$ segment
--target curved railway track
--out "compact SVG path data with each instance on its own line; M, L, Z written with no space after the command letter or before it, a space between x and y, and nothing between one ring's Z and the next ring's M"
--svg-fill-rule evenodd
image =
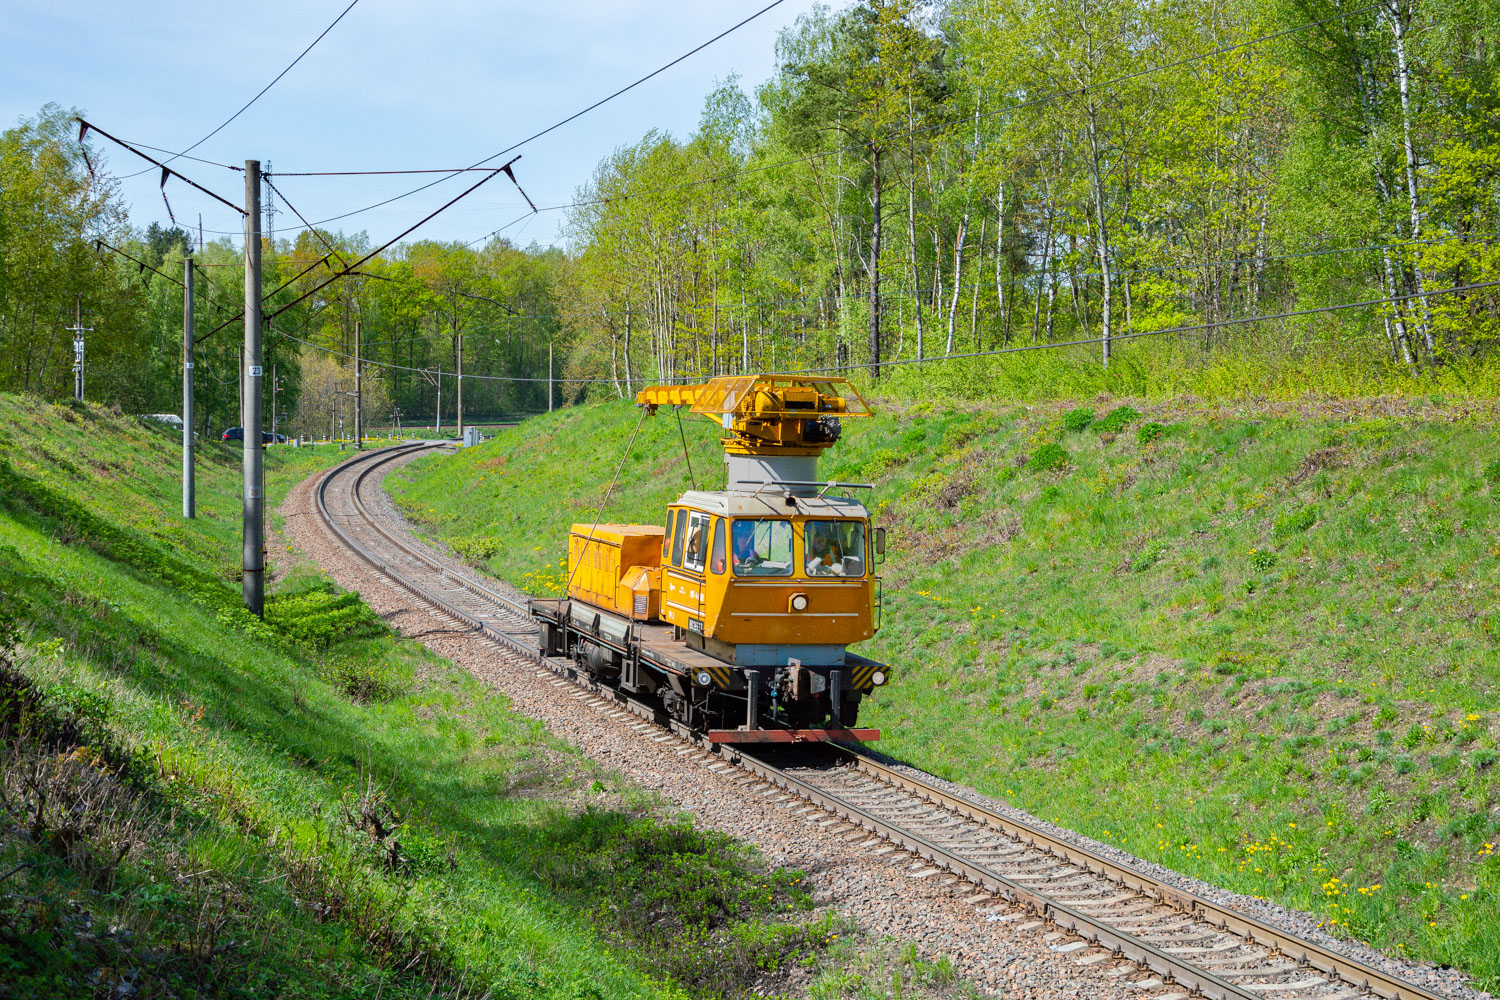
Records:
M532 665L593 694L588 704L606 711L635 713L754 776L751 790L764 796L806 801L809 814L825 813L823 822L878 854L908 853L912 878L962 879L976 888L968 902L985 908L1004 900L1024 908L998 907L992 919L1025 921L1020 929L1044 930L1054 951L1075 957L1082 965L1110 963L1107 973L1155 1000L1201 995L1216 1000L1337 1000L1373 996L1397 1000L1442 1000L1442 995L1304 939L953 794L851 748L826 743L798 749L794 762L711 743L654 707L597 684L566 660L541 656L538 631L524 604L457 570L383 525L367 503L370 474L394 460L435 445L423 443L391 447L356 457L325 473L315 489L320 516L339 540L389 581L426 603L452 625L474 630Z

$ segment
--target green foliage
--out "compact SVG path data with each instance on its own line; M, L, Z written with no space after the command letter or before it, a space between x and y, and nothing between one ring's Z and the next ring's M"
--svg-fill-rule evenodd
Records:
M1027 461L1027 468L1037 472L1049 472L1058 470L1066 467L1069 461L1068 453L1058 443L1048 443L1037 448L1029 457Z
M1140 445L1145 446L1154 442L1160 438L1165 430L1165 426L1158 422L1147 422L1137 428L1137 440Z
M494 538L486 537L477 537L473 538L454 538L449 543L455 552L472 564L481 566L500 552L500 541Z
M1318 521L1319 513L1317 507L1309 505L1297 509L1277 518L1274 526L1276 534L1285 536L1292 535L1307 531Z
M265 623L273 629L309 650L325 650L338 643L355 638L373 638L390 634L383 621L354 593L337 593L330 584L298 593L274 594L268 599L265 609Z
M1140 413L1132 407L1127 405L1122 405L1113 409L1102 418L1094 422L1093 426L1095 430L1101 433L1117 434L1134 421L1140 417Z
M1065 430L1071 432L1078 432L1084 430L1094 422L1095 416L1093 409L1077 408L1068 411L1063 415L1062 422Z

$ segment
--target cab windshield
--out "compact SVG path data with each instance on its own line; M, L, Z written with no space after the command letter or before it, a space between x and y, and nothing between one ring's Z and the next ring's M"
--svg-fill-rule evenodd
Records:
M732 553L734 573L738 576L791 576L794 562L791 523L785 520L773 519L735 520L732 531Z
M804 554L806 575L810 577L862 577L865 573L865 523L860 521L813 520L804 523Z

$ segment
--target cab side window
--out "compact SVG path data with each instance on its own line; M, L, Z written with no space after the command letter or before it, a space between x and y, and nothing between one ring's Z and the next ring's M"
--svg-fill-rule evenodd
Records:
M710 561L710 571L715 574L723 574L726 570L725 529L724 519L717 517L714 521L712 546Z
M671 562L674 567L682 568L683 563L685 534L688 518L685 511L679 511L676 519L672 545Z
M709 543L709 529L711 518L709 514L693 511L688 513L687 522L686 542L682 564L686 569L698 572L703 572Z
M671 548L673 539L676 510L669 508L666 517L663 540L663 549L661 559L662 565L669 564L671 557Z

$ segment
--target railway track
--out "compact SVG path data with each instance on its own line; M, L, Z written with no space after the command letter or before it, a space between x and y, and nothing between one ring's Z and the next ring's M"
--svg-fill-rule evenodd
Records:
M975 891L966 901L991 911L991 919L1020 922L1020 929L1044 932L1053 950L1105 971L1154 1000L1180 1000L1194 994L1219 1000L1342 1000L1370 996L1399 1000L1442 1000L1442 995L1160 880L1028 824L1001 815L850 748L826 743L797 750L797 760L709 742L654 707L597 684L566 660L541 656L537 629L524 604L489 587L471 573L460 572L382 523L369 502L370 474L389 463L432 444L400 445L356 457L324 474L316 489L319 514L337 537L392 584L404 588L453 625L472 629L530 664L590 692L589 705L612 713L633 712L755 777L749 790L764 796L802 801L836 832L889 856L904 851L911 863L910 877L968 882Z

